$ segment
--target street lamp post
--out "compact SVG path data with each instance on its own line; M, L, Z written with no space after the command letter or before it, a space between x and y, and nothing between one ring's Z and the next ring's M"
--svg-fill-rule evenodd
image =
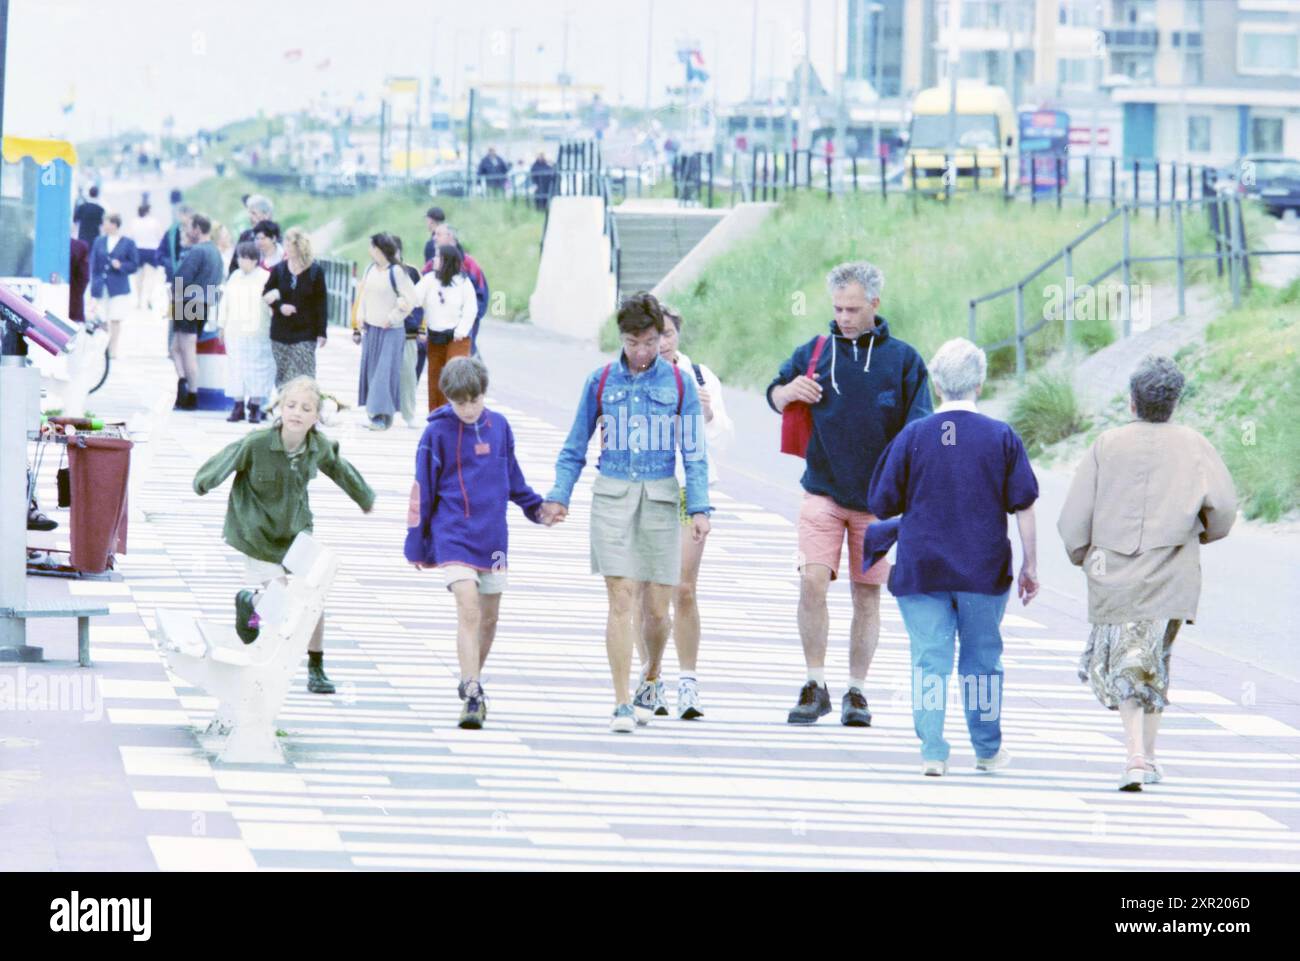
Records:
M880 136L880 115L883 97L882 89L881 36L883 29L883 21L884 9L881 3L872 3L869 8L873 15L873 24L875 29L874 44L874 87L876 95L875 109L873 115L873 131L872 144L878 160L881 155Z

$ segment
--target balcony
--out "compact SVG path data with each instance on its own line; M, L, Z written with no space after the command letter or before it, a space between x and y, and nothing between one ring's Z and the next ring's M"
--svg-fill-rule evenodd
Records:
M1154 29L1105 29L1103 32L1107 48L1112 52L1123 52L1150 53L1155 51L1158 46L1158 31Z
M1173 48L1194 51L1201 51L1203 44L1203 36L1200 30L1176 30L1171 32L1171 44Z

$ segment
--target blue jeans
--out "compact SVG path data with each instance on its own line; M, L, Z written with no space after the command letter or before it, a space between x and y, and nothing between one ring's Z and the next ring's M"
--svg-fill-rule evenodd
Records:
M959 676L968 729L977 758L991 758L1001 746L1000 722L1003 680L1001 622L1010 592L998 596L965 592L941 592L901 595L896 598L910 638L912 659L912 690L914 725L922 744L922 759L947 761L950 747L943 735L948 678L953 668L955 638L960 635Z

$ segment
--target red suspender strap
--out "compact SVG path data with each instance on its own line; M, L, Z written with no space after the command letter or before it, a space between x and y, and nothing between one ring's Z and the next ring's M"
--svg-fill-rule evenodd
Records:
M813 349L807 375L810 379L814 376L818 362L827 341L827 335L818 337Z
M682 375L677 365L672 365L676 386L678 398L676 414L679 418L681 416L684 398L684 384Z
M603 393L612 365L613 364L607 364L602 371L598 384L597 399L597 415L598 423L603 414Z

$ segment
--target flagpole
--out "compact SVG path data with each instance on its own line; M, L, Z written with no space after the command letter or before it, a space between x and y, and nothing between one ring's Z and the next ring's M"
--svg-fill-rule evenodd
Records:
M9 18L9 0L0 0L0 140L3 136L5 79L7 52L7 33Z

